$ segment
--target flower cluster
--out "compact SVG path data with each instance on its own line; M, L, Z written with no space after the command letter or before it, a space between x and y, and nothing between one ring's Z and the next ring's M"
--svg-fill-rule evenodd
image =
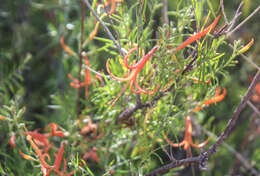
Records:
M128 58L133 51L138 50L138 47L133 48L128 51L124 58L124 66L132 71L130 73L127 77L123 78L119 78L117 77L112 74L109 68L109 63L110 59L107 60L106 67L108 72L113 79L123 82L124 81L129 81L130 83L130 88L133 93L142 93L150 95L155 93L158 90L159 86L158 86L152 91L148 91L144 90L140 87L136 81L137 74L140 72L146 63L157 50L158 50L159 46L157 45L149 52L145 56L144 55L140 61L132 66L129 66L127 62ZM220 17L220 14L214 21L213 23L203 30L203 31L191 36L176 48L172 51L175 52L182 49L195 41L200 39L202 37L211 31L216 25ZM134 83L135 87L138 90L134 90L133 85Z
M66 144L66 141L61 142L61 144L57 154L54 154L55 159L52 165L48 164L52 162L52 158L49 153L50 149L52 148L52 144L49 141L49 137L53 136L64 137L65 137L65 133L62 130L62 128L54 123L50 123L44 130L47 131L50 129L51 131L43 134L38 132L40 130L38 129L34 131L28 131L24 132L24 135L26 135L26 138L32 147L38 159L38 160L29 155L25 154L20 150L19 151L20 155L25 159L30 160L39 161L41 165L41 170L44 176L49 176L52 171L54 171L57 175L64 176L69 176L74 174L74 171L68 172L67 174L67 162L65 158L63 158L64 149ZM60 171L61 167L63 161L63 169L61 170Z

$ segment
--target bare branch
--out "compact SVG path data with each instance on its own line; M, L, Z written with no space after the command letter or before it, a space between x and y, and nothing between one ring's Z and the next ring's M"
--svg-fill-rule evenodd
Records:
M162 16L163 25L164 24L169 24L168 13L167 14L168 10L168 0L163 0Z
M83 50L84 34L85 15L85 9L84 0L81 0L81 24L80 41L79 58L80 58L79 62L78 79L79 83L81 83L81 75L82 65L83 55L82 57L81 53ZM80 115L81 111L81 106L80 95L81 97L80 92L81 92L79 88L77 91L77 99L76 110L78 115Z
M236 124L237 119L238 119L241 112L244 108L247 102L253 93L253 91L257 83L260 79L260 71L259 69L257 73L254 78L254 79L250 85L250 86L247 91L246 95L245 95L240 103L236 109L233 115L233 116L230 121L229 121L225 130L221 135L216 143L208 150L207 154L208 156L214 154L216 152L216 148L223 143L224 140L230 135L231 131L234 127Z
M251 170L251 173L257 173L257 172L250 163L247 158L246 158L237 151L231 146L224 142L223 141L223 146L230 152L235 155L236 159L240 161L246 169ZM213 133L204 128L200 125L194 120L193 119L193 123L196 127L197 126L202 129L202 131L212 138L217 139L218 137ZM258 173L257 175L259 175Z
M220 0L220 2L222 13L224 17L225 23L228 24L229 24L228 20L225 13L223 0Z
M100 18L91 6L91 5L88 0L85 0L85 3L86 5L93 14L103 27L106 32L111 40L112 40L114 44L118 50L121 55L123 56L127 53L126 52L125 53L117 42L112 34L108 28L105 24Z
M234 16L232 20L229 24L230 25L227 31L228 32L232 29L236 21L241 14L240 10L242 7L244 3L243 4L243 0L239 5L239 7L238 7Z
M242 26L250 19L260 10L260 6L258 6L249 16L238 25L235 27L237 28L235 28L230 32L227 34L227 38L228 37L236 31Z
M249 101L247 101L247 103L260 118L260 112L257 107L256 107Z

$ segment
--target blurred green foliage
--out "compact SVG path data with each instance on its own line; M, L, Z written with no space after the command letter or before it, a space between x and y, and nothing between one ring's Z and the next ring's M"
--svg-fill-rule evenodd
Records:
M217 136L221 134L250 82L248 78L255 73L255 68L241 58L237 52L254 37L255 43L247 54L259 66L260 45L259 28L259 13L257 14L229 38L220 37L213 40L210 34L197 43L175 53L177 60L172 56L168 46L175 48L198 29L204 28L213 21L220 12L219 1L200 0L168 1L168 10L169 24L164 24L162 17L162 2L158 0L126 0L122 3L118 3L116 13L110 16L106 16L102 19L125 50L129 50L136 44L147 53L156 44L160 45L159 51L155 53L151 61L145 65L138 78L141 87L154 88L158 83L162 90L169 82L174 83L175 89L157 101L155 106L145 109L138 110L131 118L135 125L124 129L125 124L118 124L116 117L127 107L133 107L136 103L137 95L132 93L128 87L116 100L120 92L127 83L119 83L108 76L105 65L108 58L112 58L109 65L113 74L119 77L125 76L128 70L122 65L122 58L100 24L96 37L89 42L88 37L95 27L96 20L85 6L84 50L88 56L91 68L103 74L103 84L95 78L95 74L91 73L92 78L88 97L84 99L84 91L80 91L81 99L81 115L76 112L77 90L70 87L71 80L67 77L68 72L77 78L79 67L79 57L75 58L66 52L60 45L60 39L64 36L66 45L79 55L80 49L81 17L81 2L68 0L39 1L12 1L2 0L0 8L0 114L10 119L0 122L0 174L5 175L41 175L39 163L22 159L19 155L18 149L11 148L8 144L8 140L13 133L17 134L17 144L24 151L33 153L22 133L27 130L42 129L52 121L62 126L68 135L66 139L69 145L66 149L70 170L75 170L74 175L109 175L111 171L116 175L134 175L138 173L142 175L170 162L169 158L163 149L173 152L173 156L178 160L186 157L183 148L170 148L164 138L164 132L168 132L173 141L182 141L184 128L184 117L188 114L202 102L214 96L217 86L226 87L228 93L224 101L213 105L193 114L199 124ZM197 166L183 167L171 170L167 175L191 175L195 173L199 175L226 175L230 173L235 162L236 158L227 148L221 147L217 153L210 158L208 171L200 171ZM253 112L248 106L241 114L239 124L226 142L230 146L239 152L250 123ZM258 146L259 140L255 136L248 144L245 150L241 152L256 170L260 169L260 159ZM105 136L97 140L87 140L81 130L90 122L84 118L90 116L94 124L98 124L98 133L105 132ZM237 24L244 19L260 4L259 0L244 0L243 13ZM184 76L180 74L192 58L190 53L197 45L198 51L197 66ZM233 17L240 1L224 1L226 15L230 21ZM90 160L83 161L82 156L95 148L100 162ZM94 8L100 16L105 13L102 1L92 1ZM207 136L199 129L195 130L196 144ZM211 79L211 85L193 83L192 76L204 81ZM140 95L142 103L151 101L159 92L155 95ZM237 169L238 174L247 175L248 171L242 166ZM129 63L133 63L137 57L130 56ZM235 50L228 48L228 43L233 43ZM192 150L193 155L198 156L199 150ZM60 143L61 139L56 137L55 144ZM216 140L212 138L210 145ZM101 6L95 6L95 2ZM222 17L220 24L224 22ZM139 61L141 56L137 55Z

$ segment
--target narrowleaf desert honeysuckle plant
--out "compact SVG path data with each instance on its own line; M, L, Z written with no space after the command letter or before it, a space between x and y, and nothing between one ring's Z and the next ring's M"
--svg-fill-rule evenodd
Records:
M13 93L7 96L15 99L0 107L0 175L41 175L45 176L58 175L62 176L83 175L113 175L117 176L128 175L176 175L177 171L179 175L226 175L232 172L226 168L218 172L219 161L228 162L227 167L238 170L232 159L239 155L241 171L249 171L257 175L260 168L259 154L248 152L246 144L253 143L248 147L260 152L253 144L258 133L248 129L241 145L241 132L247 128L235 125L243 106L253 108L243 111L241 120L246 122L242 125L255 124L260 100L258 74L249 81L247 73L260 69L253 59L246 56L257 56L257 42L259 38L239 33L239 18L242 5L226 14L224 4L232 1L175 0L177 1L162 0L82 0L80 1L58 1L47 3L32 3L32 8L36 11L41 9L49 19L40 21L48 24L44 30L51 44L46 47L41 45L32 53L35 63L46 50L53 47L48 58L48 68L56 73L46 79L47 83L36 84L25 81L25 87L19 90L17 94L25 94L19 99ZM32 87L45 87L50 85L54 87L49 93L49 97L34 96ZM36 101L45 102L44 106L26 111L21 106L29 106ZM4 95L9 91L2 91L1 79L3 74L0 69L0 103L5 100ZM232 133L235 134L228 142L224 140ZM249 66L244 63L240 56L247 59ZM13 85L5 85L13 92ZM32 69L28 69L21 76L27 74ZM39 42L45 38L40 34ZM245 85L250 88L247 94ZM17 164L18 171L12 166ZM248 122L249 116L254 118ZM260 129L255 126L250 129ZM255 53L250 55L251 50ZM212 167L206 168L208 164ZM225 146L220 145L225 142Z

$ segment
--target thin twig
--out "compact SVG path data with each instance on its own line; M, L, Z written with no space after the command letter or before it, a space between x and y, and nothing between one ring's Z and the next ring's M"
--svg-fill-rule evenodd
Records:
M169 23L168 12L167 14L168 10L168 0L163 0L162 16L162 18L163 24L169 24Z
M230 32L227 34L227 37L234 33L236 31L243 25L253 16L260 10L260 6L258 6L249 16L238 25L235 27L237 28L235 28Z
M110 22L111 27L115 33L116 34L116 38L117 38L119 44L117 44L121 47L119 48L122 48L120 44L120 37L119 32L112 26L114 26L114 22L113 21L110 17L110 14L108 10L106 9L108 8L104 8L108 19L109 24Z
M255 113L253 113L253 114L250 118L250 122L247 128L247 130L244 136L241 145L240 143L240 147L239 154L242 156L240 153L242 153L243 152L245 148L248 143L250 134L252 133L254 124L255 122ZM243 160L242 160L237 156L236 155L236 160L231 171L230 176L235 176L240 166L240 163L244 165L246 167L248 166L244 164ZM248 165L251 166L248 168L247 169L253 168L252 169L255 171L253 172L257 172L252 166ZM260 175L259 173L256 175ZM251 173L253 173L252 170Z
M225 13L223 0L220 0L220 2L222 13L224 17L225 23L228 24L229 24L228 20Z
M246 169L251 170L251 173L255 173L257 172L250 163L245 157L238 152L232 147L226 143L224 142L223 141L223 146L230 152L236 156L237 160L241 162ZM193 119L193 123L196 127L197 125L201 130L202 128L202 131L212 138L217 139L217 136L213 133L204 128L200 125L194 120Z
M234 113L232 118L231 119L228 123L226 128L219 138L217 142L212 146L210 148L208 152L207 153L208 156L213 154L216 152L216 148L223 143L224 140L230 135L231 131L234 127L236 125L237 119L238 119L241 112L244 108L247 102L253 93L255 87L257 83L260 79L260 71L259 69L257 73L254 78L254 79L250 85L245 96L244 96L242 100L236 109Z
M94 73L99 76L109 78L111 77L104 75L103 74L98 72L86 65L83 65L83 69L84 68Z
M226 30L227 33L232 29L235 24L235 23L238 18L242 13L241 14L240 10L242 7L244 3L243 4L243 0L239 5L231 22L229 23L229 27L227 31ZM227 36L228 38L228 35Z
M80 57L79 64L78 79L80 84L81 82L81 76L82 64L83 56L81 54L83 50L84 34L84 25L85 19L84 21L85 15L85 9L84 0L81 0L81 28L80 39L80 43L79 55ZM81 107L80 109L81 104L80 97L81 97L80 92L81 92L80 90L82 89L78 89L77 96L77 114L80 115Z
M124 56L126 53L120 46L117 42L112 34L108 28L105 24L100 18L91 6L91 5L88 0L85 0L85 3L89 9L100 23L103 27L106 32L111 40L112 40L115 46L118 50L121 55Z
M249 101L247 101L247 103L260 118L260 112L257 107L256 107Z

